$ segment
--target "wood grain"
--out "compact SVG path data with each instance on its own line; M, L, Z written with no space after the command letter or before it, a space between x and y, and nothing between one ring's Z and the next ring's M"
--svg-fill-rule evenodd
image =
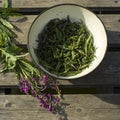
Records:
M0 86L8 86L17 85L18 83L18 81L16 77L15 73L11 72L7 73L0 73Z
M120 52L108 52L105 57L101 64L98 67L98 68L91 73L87 75L84 77L78 79L66 80L57 80L59 81L61 85L70 86L71 86L72 84L73 88L77 86L78 87L85 86L89 86L89 87L93 85L95 85L99 87L99 85L101 85L106 86L104 85L119 86L120 84L120 59L119 55L120 57ZM0 74L0 86L4 86L17 85L18 83L17 79L16 78L14 73L7 73L5 74Z
M61 108L59 108L59 115L54 115L47 111L39 107L39 102L32 97L28 95L4 95L5 93L4 88L12 88L12 93L15 94L17 93L14 88L14 85L16 88L18 81L16 78L15 73L9 72L11 73L0 74L0 120L56 120L120 120L120 94L73 94L67 95L63 95L64 100L61 101ZM120 51L118 52L107 52L106 56L98 68L91 73L84 77L74 80L58 80L63 87L67 90L71 87L75 90L76 87L79 88L86 86L89 87L93 86L97 86L98 90L102 86L107 87L105 88L110 88L110 92L112 89L112 87L116 86L120 87ZM72 3L82 5L82 6L96 8L100 7L109 8L120 8L120 0L8 0L13 8L45 8L50 7L54 5L66 3ZM99 17L103 22L107 30L108 36L108 44L120 44L120 14L106 14L100 15L99 13ZM27 19L22 19L17 22L12 23L16 26L17 32L14 32L19 36L16 39L19 43L26 44L27 40L28 31L32 23L37 16L38 15L27 15ZM76 93L77 91L73 91Z
M86 7L90 6L88 7L120 7L120 0L30 0L32 1L28 0L10 0L13 2L11 3L12 7L23 8L29 8L33 7L31 8L35 7L33 8L38 7L42 7L40 8L44 7L48 7L59 4L68 3L72 3L81 5Z
M4 6L3 5L3 0L0 0L0 7Z
M108 43L112 44L112 43L116 44L120 44L120 15L115 15L111 14L113 15L99 15L99 17L102 21L104 24L107 30L108 36ZM37 16L35 15L27 15L26 17L28 18L25 20L19 20L19 22L13 22L14 26L15 24L17 28L20 28L16 30L19 30L14 32L18 35L17 41L23 44L26 44L27 42L27 38L29 29L32 23Z
M99 94L92 95L88 94L80 94L78 95L64 95L64 99L65 100L61 101L61 111L59 107L60 113L60 114L56 116L45 110L41 108L40 108L38 103L33 97L26 95L0 95L0 119L3 120L39 120L37 119L44 120L48 120L46 119L53 120L96 120L119 120L120 116L120 103L119 98L120 100L120 94L114 94L116 95L110 94L103 94L105 95Z

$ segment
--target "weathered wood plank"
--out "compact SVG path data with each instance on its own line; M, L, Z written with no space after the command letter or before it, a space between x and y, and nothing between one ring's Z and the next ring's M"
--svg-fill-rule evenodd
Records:
M78 87L83 85L84 87L84 85L88 86L97 85L95 86L104 85L109 85L114 86L118 85L119 87L120 83L120 59L119 55L120 57L120 52L107 52L107 53L104 59L100 65L99 64L98 68L91 73L81 78L73 80L59 80L60 84L62 85L66 85L68 86L73 85ZM4 86L4 85L8 86L13 85L17 85L18 82L16 78L14 73L7 73L5 74L0 74L0 86Z
M115 44L119 43L120 45L120 15L99 15L100 18L103 22L107 30L108 34L108 43L117 43ZM21 43L26 44L27 42L27 37L29 29L32 23L37 16L35 15L28 15L27 18L28 19L24 21L23 19L24 22L22 22L22 20L18 22L13 22L13 24L17 26L20 30L16 31L16 33L18 36L17 40ZM21 29L21 33L20 31Z
M0 0L0 7L4 6L3 5L3 0Z
M112 15L106 15L108 14L104 15L100 14L102 15L98 15L100 19L101 19L108 31L119 32L120 32L120 14L118 15L110 14Z
M0 73L0 86L5 86L3 85L7 86L16 85L18 84L18 81L16 77L15 73L13 73L9 72L11 73L7 73L3 74L5 73Z
M86 6L93 7L120 7L120 0L91 0L93 1L87 0L31 0L33 1L27 0L11 0L12 2L12 7L24 8L28 8L33 7L31 8L35 7L33 8L38 7L48 7L59 4L68 3L72 3L82 5L88 7Z
M25 95L27 96L21 95L22 96L16 95L0 95L0 119L3 120L39 120L37 119L45 120L49 119L50 120L74 120L72 119L79 120L119 120L120 118L120 103L119 98L120 100L120 94L113 95L111 94L98 94L100 95L95 94L95 95L84 94L80 95L81 94L77 95L64 95L64 101L62 101L62 107L60 115L54 115L47 111L41 108L40 108L38 103L33 97L29 96Z

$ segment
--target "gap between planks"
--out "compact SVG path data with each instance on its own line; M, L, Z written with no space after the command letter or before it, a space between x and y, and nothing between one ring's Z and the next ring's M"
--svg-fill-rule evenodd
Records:
M116 7L110 8L112 7L85 7L94 13L97 14L120 14L120 7ZM12 10L15 12L22 13L20 14L27 15L36 15L49 8L20 8L18 9Z

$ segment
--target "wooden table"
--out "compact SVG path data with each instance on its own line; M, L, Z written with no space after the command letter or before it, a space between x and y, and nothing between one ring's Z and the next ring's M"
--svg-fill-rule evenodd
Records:
M120 120L120 0L10 0L10 5L14 8L21 8L17 11L25 15L28 19L24 21L12 23L17 26L21 31L15 32L18 36L17 40L22 44L26 45L28 31L31 24L38 14L45 9L49 7L57 4L66 3L73 3L82 5L88 8L98 15L103 22L107 30L108 36L108 49L106 55L104 59L97 69L88 75L84 77L74 80L57 80L60 82L61 86L60 86L63 94L64 100L62 101L63 107L61 113L61 118L56 116L45 110L39 107L39 105L36 100L32 97L28 95L24 95L18 94L19 92L17 85L19 81L17 81L14 73L0 74L0 120Z

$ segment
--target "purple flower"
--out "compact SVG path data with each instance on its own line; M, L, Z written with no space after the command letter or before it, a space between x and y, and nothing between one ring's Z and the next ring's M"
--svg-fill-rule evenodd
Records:
M43 75L41 80L42 84L40 88L40 91L44 91L45 89L49 87L48 78L46 75Z
M56 87L56 82L54 81L49 77L45 75L43 75L41 81L43 83L43 87L42 87L41 91L45 90L47 88L52 88Z
M53 94L47 93L49 94L45 94L45 96L47 99L47 100L51 101L55 104L59 103L60 99L58 97L51 95Z
M49 111L52 111L52 106L48 104L46 100L44 100L44 97L39 97L38 99L41 107L42 107Z
M21 91L27 94L28 94L29 90L30 92L31 87L27 80L23 79L22 79L19 84L19 87Z
M48 97L48 98L52 96L49 92L48 94L45 95Z
M31 87L31 94L33 97L37 97L38 95L34 89L34 88Z
M35 82L39 80L37 78L33 78L34 83Z
M47 109L45 110L52 111L52 106L47 104L46 104L45 108Z
M43 91L48 88L52 88L55 89L57 85L57 82L52 80L49 76L43 75L41 80L42 84L41 86L39 79L35 77L36 78L32 78L32 82L27 79L23 78L21 78L19 83L19 87L21 91L27 94L29 93L30 94L38 100L41 107L45 108L45 109L54 113L60 100L59 98L49 93L48 94L44 94ZM40 94L41 92L41 96Z
M46 84L47 80L47 76L45 75L43 75L42 78L42 80L41 80L43 84Z
M49 111L54 112L56 107L60 100L59 98L54 96L50 94L43 94L42 96L38 96L37 98L40 104L40 106L44 108Z
M61 100L57 97L53 97L55 98L53 100L55 104L58 104L60 101Z

